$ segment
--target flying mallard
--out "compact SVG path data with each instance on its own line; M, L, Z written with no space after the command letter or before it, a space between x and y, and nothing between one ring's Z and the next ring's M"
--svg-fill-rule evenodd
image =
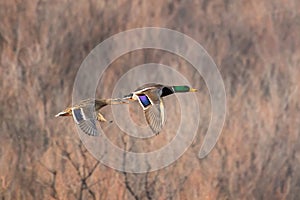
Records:
M78 104L67 108L61 112L60 112L54 117L63 116L73 116L75 123L79 125L79 126L83 132L89 135L94 136L98 135L97 129L96 127L95 120L97 120L101 122L105 122L107 121L99 111L99 110L107 105L117 104L121 104L126 103L123 99L88 99L82 101ZM98 112L96 116L95 111Z
M162 97L163 97L176 93L192 92L196 92L197 90L188 86L167 86L159 84L151 83L142 86L138 88L133 92L128 95L124 96L124 99L135 100L133 101L138 101L141 106L143 109L147 123L148 123L151 129L155 134L159 134L161 130L164 123L164 107Z

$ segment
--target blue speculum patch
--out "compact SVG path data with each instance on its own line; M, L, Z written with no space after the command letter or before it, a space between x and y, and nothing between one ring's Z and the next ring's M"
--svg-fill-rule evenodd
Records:
M146 95L140 95L142 96L138 96L140 100L140 101L143 105L145 107L149 106L151 103L149 99Z
M82 120L83 120L83 115L82 117L81 109L74 109L73 112L75 116L75 120L76 118L78 122Z

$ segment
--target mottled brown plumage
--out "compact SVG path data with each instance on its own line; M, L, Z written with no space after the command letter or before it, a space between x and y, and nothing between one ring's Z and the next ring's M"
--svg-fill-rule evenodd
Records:
M62 116L73 116L73 118L76 124L78 124L82 131L87 134L93 136L98 135L98 134L95 122L97 120L101 122L105 122L107 121L99 111L102 108L108 105L119 104L128 103L123 99L87 99L82 101L78 104L67 108L61 112L56 115L55 116L55 117ZM97 115L95 113L96 111Z

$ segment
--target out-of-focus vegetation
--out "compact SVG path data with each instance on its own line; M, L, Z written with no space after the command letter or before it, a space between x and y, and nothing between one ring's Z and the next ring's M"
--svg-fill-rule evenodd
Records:
M296 0L257 1L259 0L225 1L133 1L119 0L114 2L93 0L85 1L10 1L0 0L0 103L0 195L1 199L300 199L300 106L299 102L300 52L300 3ZM197 155L210 119L210 103L208 90L202 86L198 97L202 117L196 139L183 156L170 166L158 171L142 174L131 174L119 172L103 165L93 158L81 143L72 119L58 119L53 116L63 108L71 103L72 86L79 66L88 53L99 43L113 34L129 29L144 26L152 26L165 27L185 33L196 40L204 46L217 64L224 80L227 94L227 117L222 134L215 148L207 158L199 160ZM107 87L101 88L99 95L105 97L111 94L114 82L124 73L137 64L155 62L172 66L191 79L191 85L204 85L203 81L183 59L164 52L152 50L140 50L123 56L114 62L107 71L107 78L112 82ZM151 141L138 143L127 143L137 149L153 150L152 145L163 146L170 138L167 133L162 133ZM120 144L129 138L118 138L119 130L113 126L108 137ZM104 113L110 115L110 110L104 108ZM166 104L170 103L171 99L167 99Z

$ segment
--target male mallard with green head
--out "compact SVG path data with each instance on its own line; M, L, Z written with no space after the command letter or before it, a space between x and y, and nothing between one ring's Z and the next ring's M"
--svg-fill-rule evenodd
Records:
M185 85L179 86L169 86L158 84L153 83L149 83L142 86L138 88L133 92L128 95L124 96L124 99L130 99L128 100L138 101L143 109L145 116L147 122L151 129L155 134L159 134L163 126L165 120L164 117L164 107L162 97L164 97L172 94L177 93L196 92L198 90Z
M65 116L73 116L75 123L79 125L79 126L83 132L89 135L94 136L98 135L97 129L96 127L95 120L97 120L101 122L105 122L107 121L99 111L102 108L108 105L119 104L128 103L123 99L89 99L81 101L79 104L67 108L61 112L60 112L54 117ZM96 116L95 112L96 110L97 114Z

